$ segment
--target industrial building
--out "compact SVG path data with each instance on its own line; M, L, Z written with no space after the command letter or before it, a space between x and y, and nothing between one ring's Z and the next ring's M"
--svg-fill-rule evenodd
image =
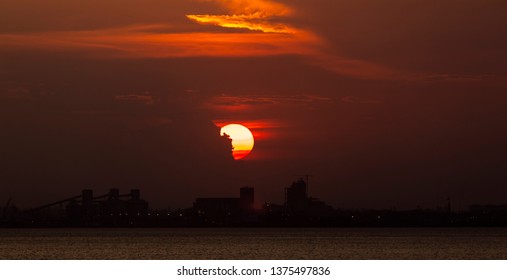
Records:
M295 182L294 181L290 187L285 188L285 206L292 211L297 212L303 211L308 208L309 202L307 190L307 183L302 179L300 179Z
M67 215L71 222L82 224L94 224L98 223L103 224L118 225L133 224L148 213L148 203L140 198L140 191L137 189L132 189L129 193L121 195L118 189L114 188L107 194L94 197L92 190L82 190L81 200L73 199L67 207Z
M290 186L285 189L285 205L286 211L290 214L322 215L326 215L332 212L332 207L328 206L323 202L315 198L308 196L308 183L301 178L294 182Z
M254 211L254 188L249 187L240 188L240 198L197 198L194 203L193 209L197 216L201 218L206 223L216 224L236 222L242 220L246 220L251 219Z
M94 196L93 191L89 189L83 190L80 195L75 196L34 208L28 210L23 213L23 219L27 220L31 220L34 225L41 224L58 226L63 224L67 225L82 226L115 226L136 225L148 212L148 203L140 198L140 191L137 189L133 189L128 193L124 194L120 194L118 189L110 189L109 193L98 196Z

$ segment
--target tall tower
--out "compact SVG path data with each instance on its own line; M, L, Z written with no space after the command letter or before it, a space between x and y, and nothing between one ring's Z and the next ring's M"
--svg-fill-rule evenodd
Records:
M299 179L298 181L292 183L291 187L286 188L286 192L285 203L288 208L295 210L300 210L304 209L308 206L307 185L303 179Z

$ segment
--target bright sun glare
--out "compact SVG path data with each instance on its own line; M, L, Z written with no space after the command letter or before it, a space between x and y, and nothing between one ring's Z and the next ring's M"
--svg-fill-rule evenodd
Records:
M253 148L254 144L254 139L253 135L250 130L246 127L242 125L238 124L230 124L221 128L220 135L227 134L232 140L233 152L233 156L235 160L242 159L249 155Z

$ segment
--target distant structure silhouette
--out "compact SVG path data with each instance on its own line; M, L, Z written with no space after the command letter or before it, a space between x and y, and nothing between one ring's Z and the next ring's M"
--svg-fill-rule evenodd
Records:
M293 182L291 186L285 189L285 206L291 211L297 213L305 211L308 207L309 200L307 194L307 183L302 179L297 180L299 181Z
M4 207L3 207L1 219L4 220L5 220L7 216L7 212L9 208L10 204L12 201L12 197L9 197L9 198L6 203Z
M241 208L245 211L251 211L254 207L254 201L255 203L254 194L254 188L250 187L242 187L244 188L240 188L240 200Z
M30 209L24 213L25 218L30 218L33 224L57 225L63 222L69 225L82 226L105 226L128 225L136 225L142 216L148 215L148 203L140 198L140 189L132 189L129 193L121 195L118 189L112 188L107 194L98 196L93 196L93 191L89 189L82 190L81 195L72 197L45 205ZM62 211L64 205L66 205L64 211Z
M23 211L18 210L11 202L10 197L0 210L0 227L204 227L242 227L246 226L259 227L389 227L484 226L507 226L507 205L471 205L467 211L452 212L450 198L448 198L446 207L431 209L418 209L398 211L394 208L381 210L366 209L356 210L335 209L323 202L308 195L308 184L302 177L284 189L285 199L283 204L266 203L262 209L255 209L255 190L251 187L239 188L239 197L207 198L196 198L192 208L172 210L154 210L148 208L148 202L140 198L140 189L133 189L128 193L121 195L119 189L114 188L104 195L94 196L93 190L85 189L79 195Z
M202 223L215 225L218 224L223 224L238 223L242 221L251 220L254 210L254 188L250 187L240 188L240 198L197 198L194 203L193 208L194 212L200 219Z
M287 225L301 226L314 224L317 223L332 223L332 218L335 214L334 209L323 202L308 196L307 182L302 177L285 189L285 202L283 206L270 203L266 203L264 207L265 219L266 222L273 225L281 221Z
M470 217L470 221L477 225L500 225L507 226L507 205L471 205L469 208Z

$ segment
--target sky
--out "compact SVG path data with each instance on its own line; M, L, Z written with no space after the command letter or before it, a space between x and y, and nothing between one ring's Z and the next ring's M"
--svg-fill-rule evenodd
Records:
M507 204L507 132L507 3L502 0L473 1L469 0L353 0L123 0L2 0L0 6L0 199L11 197L18 207L31 207L76 195L87 187L102 195L114 187L124 193L140 187L142 196L155 208L190 208L195 197L237 197L242 186L255 186L257 204L268 202L283 203L284 188L303 175L310 174L309 194L339 208L432 208L445 205L448 196L457 210L472 204ZM244 160L234 160L227 142L219 134L221 125L239 123L249 127L255 138L254 150Z

